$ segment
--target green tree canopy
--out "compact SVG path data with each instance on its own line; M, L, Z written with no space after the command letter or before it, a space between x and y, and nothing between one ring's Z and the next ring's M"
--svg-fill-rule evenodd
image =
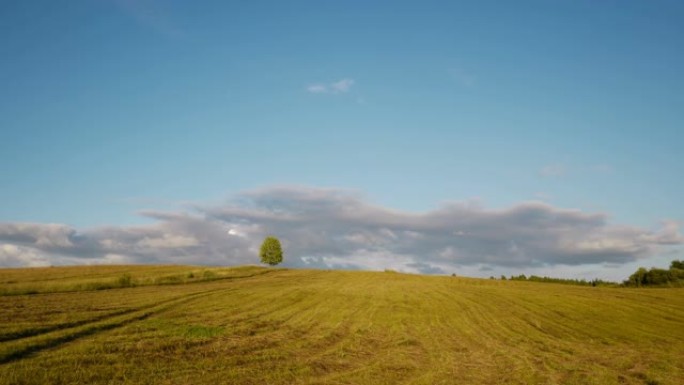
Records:
M283 253L282 248L280 242L275 236L269 236L264 239L260 249L260 254L261 262L267 264L272 265L276 265L282 262L283 258Z
M624 282L624 286L634 286L638 287L647 286L669 286L680 287L684 286L684 271L682 261L676 260L672 262L669 270L661 269L655 267L648 270L642 267L641 267Z

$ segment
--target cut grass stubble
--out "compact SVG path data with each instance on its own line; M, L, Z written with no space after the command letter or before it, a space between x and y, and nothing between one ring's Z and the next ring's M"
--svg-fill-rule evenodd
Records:
M58 289L58 293L0 296L0 384L74 383L245 384L531 384L679 384L684 374L684 290L602 288L447 277L433 277L392 273L266 269L251 267L233 269L172 266L88 268L88 274L78 275L78 268L59 269L48 269L47 282L28 271L1 271L0 280L11 281L14 289L29 286ZM117 281L124 276L120 288L95 291L74 290L75 286L98 280ZM202 271L214 272L209 279Z

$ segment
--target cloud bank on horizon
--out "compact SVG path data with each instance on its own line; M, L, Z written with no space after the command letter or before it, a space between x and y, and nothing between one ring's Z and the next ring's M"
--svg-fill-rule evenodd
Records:
M239 194L222 206L195 205L183 211L171 212L144 211L140 214L157 221L151 225L123 227L105 227L79 230L63 224L17 223L0 223L0 265L8 267L74 264L112 263L233 264L257 263L258 247L265 236L275 234L284 244L286 266L299 267L365 269L375 270L394 269L398 271L445 274L464 266L479 266L483 271L498 267L518 269L552 266L573 266L591 264L623 264L654 256L668 247L684 243L684 239L676 221L663 221L659 230L655 231L627 225L609 224L607 215L559 208L541 202L524 202L502 210L487 209L475 203L450 203L428 212L416 213L399 211L369 203L356 191L302 187L270 187Z

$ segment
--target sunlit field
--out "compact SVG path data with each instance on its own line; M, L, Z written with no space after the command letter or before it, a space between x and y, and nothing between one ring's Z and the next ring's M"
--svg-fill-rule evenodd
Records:
M390 272L362 272L268 269L258 267L216 268L181 266L116 266L0 270L0 384L220 384L684 384L684 289L649 289L585 287L539 283L413 275Z

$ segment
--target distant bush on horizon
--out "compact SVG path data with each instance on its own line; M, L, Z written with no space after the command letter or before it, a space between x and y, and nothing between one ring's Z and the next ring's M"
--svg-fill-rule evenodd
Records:
M669 270L652 267L649 271L645 267L641 267L626 280L623 283L624 286L633 287L684 287L684 261L676 260L672 261Z
M546 283L552 283L573 285L588 286L606 286L613 287L618 286L618 283L599 279L588 280L584 279L574 279L556 278L544 276L542 277L534 275L528 277L523 274L517 276L511 276L508 280L519 281L539 282ZM502 277L504 280L505 278L503 275Z

